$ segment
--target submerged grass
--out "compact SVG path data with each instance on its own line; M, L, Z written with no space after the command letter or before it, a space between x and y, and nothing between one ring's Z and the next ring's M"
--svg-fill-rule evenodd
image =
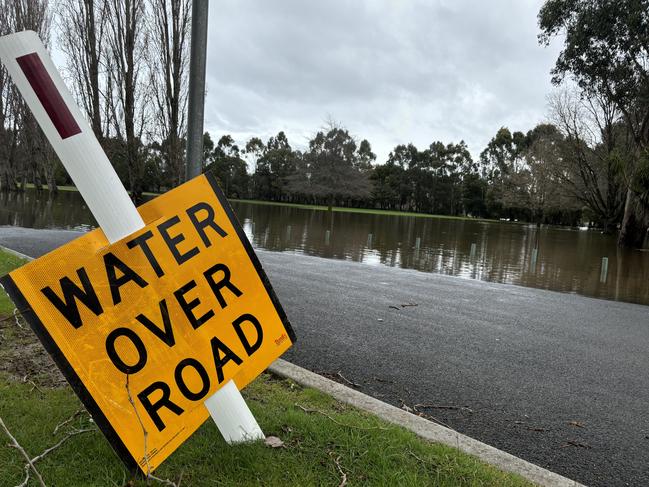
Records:
M423 213L418 213L405 211L344 207L333 207L331 211L342 213L356 213L389 216L399 216L425 218L443 219L448 220L462 220L478 222L505 223L514 223L494 219L478 218L463 216L440 215ZM328 207L324 205L318 205L310 204L281 202L247 199L238 199L230 198L230 201L245 203L251 203L272 206L280 206L321 211L327 211ZM78 191L75 186L58 186L59 191ZM160 193L148 192L144 192L143 195L148 196L156 196ZM35 188L33 184L27 182L26 187L31 189Z
M263 374L243 392L265 435L278 437L284 444L274 449L261 442L234 446L226 445L213 422L209 420L154 473L157 477L171 480L184 486L311 485L353 485L520 486L531 485L520 477L502 472L454 449L425 441L405 429L386 423L376 417L339 402L317 391L268 374ZM20 369L17 355L30 355L30 345L42 350L29 328L20 328L12 318L4 321L0 331L0 361L9 366L0 369L0 417L24 449L32 458L76 431L89 430L72 437L35 464L47 484L66 487L163 485L157 482L131 478L67 385L61 385L42 369L54 367L48 359L29 361L32 368ZM19 485L25 476L25 460L18 450L9 446L5 432L0 429L0 485ZM0 250L0 274L21 264L21 260ZM3 315L10 316L11 308L5 295L0 290ZM38 485L33 477L28 485Z
M332 212L347 213L354 213L369 214L387 216L397 216L454 220L461 220L479 222L504 223L509 223L494 219L478 218L463 216L439 215L423 213L417 213L404 211L345 207L332 207ZM229 200L237 202L259 204L273 206L280 206L321 211L328 211L328 207L324 205L319 205L268 201L245 199L233 199Z

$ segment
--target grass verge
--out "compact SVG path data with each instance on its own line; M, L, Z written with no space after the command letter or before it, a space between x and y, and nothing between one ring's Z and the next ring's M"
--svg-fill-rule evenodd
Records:
M359 485L522 486L530 484L516 475L507 474L449 447L426 442L407 430L384 422L376 417L339 402L319 392L264 373L243 392L265 435L279 437L282 446L274 447L259 443L227 447L213 423L209 420L155 472L156 476L186 486L309 485ZM47 485L84 486L145 486L148 482L130 478L69 387L56 378L58 374L45 354L39 360L28 358L29 368L24 368L16 355L29 356L43 350L27 326L20 328L5 305L2 313L12 319L0 321L0 362L8 364L0 370L0 416L17 441L32 458L67 438L62 444L35 463ZM5 432L0 429L0 476L2 485L19 485L25 474L25 460L16 448L9 447ZM19 259L0 250L0 272L5 272L22 263ZM33 477L28 485L38 485ZM8 301L0 292L3 304Z

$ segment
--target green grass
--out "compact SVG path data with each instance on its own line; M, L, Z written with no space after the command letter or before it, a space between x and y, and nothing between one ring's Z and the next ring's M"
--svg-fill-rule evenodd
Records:
M207 422L156 471L156 476L177 481L182 476L182 485L195 486L230 485L339 485L342 476L336 465L337 460L350 485L430 485L449 486L470 485L517 486L530 485L521 479L501 472L453 449L425 442L410 432L387 424L374 417L337 402L319 392L264 374L245 390L244 394L254 414L267 436L278 436L284 443L284 448L271 448L260 443L227 447L211 420ZM5 378L0 379L0 416L25 450L33 456L52 446L72 430L91 427L94 431L74 437L36 465L48 485L83 486L123 486L130 479L105 439L92 425L84 413L56 434L52 434L55 427L80 409L80 403L68 388L36 390L30 385ZM16 450L8 447L3 439L0 449L0 465L6 485L16 485L22 480L24 460ZM144 481L136 481L133 485L145 485ZM316 412L304 412L299 406Z
M386 423L374 416L355 409L319 392L264 373L245 389L244 395L265 434L280 438L285 446L273 449L260 442L245 445L227 446L210 419L155 472L156 476L182 482L183 486L203 486L292 485L301 486L340 485L344 472L348 485L531 486L519 477L504 473L454 449L422 440L409 431ZM75 429L92 429L70 439L36 464L47 485L66 486L145 486L145 480L131 480L108 443L83 411L79 401L67 385L56 387L48 360L29 328L19 328L12 319L0 322L0 376L0 416L21 445L33 457L54 445ZM8 439L0 429L0 485L18 485L24 477L24 459L16 449L8 446ZM0 250L0 274L20 264L21 260ZM57 425L71 417L75 418L54 434ZM41 358L21 357L41 353ZM32 477L30 486L38 485Z
M22 265L26 261L10 253L0 250L0 276L1 276ZM14 306L5 293L0 291L0 317L8 315L13 312Z

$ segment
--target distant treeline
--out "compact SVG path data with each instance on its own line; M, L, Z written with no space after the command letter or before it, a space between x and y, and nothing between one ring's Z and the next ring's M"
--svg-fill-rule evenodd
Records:
M302 151L292 148L283 131L265 142L256 137L249 140L244 147L237 146L230 135L223 135L215 144L209 134L205 134L205 151L206 169L214 171L228 197L398 210L445 215L462 215L574 226L586 222L610 232L618 226L623 215L626 188L619 168L632 156L624 126L615 119L605 131L612 139L582 140L563 119L568 113L581 118L580 124L602 115L598 109L578 97L562 92L553 97L551 104L556 124L541 124L525 133L500 128L477 159L473 159L466 144L435 141L423 149L411 144L396 145L385 161L378 163L368 140L357 141L345 128L332 124L318 132L309 142L308 148Z
M385 161L377 161L369 142L352 137L344 127L333 123L317 132L302 151L292 147L282 131L265 142L255 137L239 148L230 136L205 137L205 169L214 170L227 196L278 201L392 209L440 214L513 219L532 222L571 225L587 222L608 232L618 232L620 246L642 247L649 227L649 55L647 37L649 31L648 0L612 3L604 0L546 0L539 13L540 43L545 44L558 35L564 45L552 74L558 86L568 77L573 91L564 85L549 98L549 120L525 132L500 128L475 161L464 142L433 141L429 146L397 145ZM184 178L190 0L38 0L0 0L0 34L29 29L37 31L47 44L53 29L65 60L64 76L121 178L136 200L145 191L161 191L178 185ZM0 70L0 190L23 190L27 182L56 191L57 185L71 183L4 70Z

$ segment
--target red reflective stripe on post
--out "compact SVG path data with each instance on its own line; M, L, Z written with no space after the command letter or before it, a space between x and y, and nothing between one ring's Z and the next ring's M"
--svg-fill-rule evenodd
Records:
M75 135L81 133L81 130L56 87L37 53L33 53L16 58L16 60L49 117L62 139L65 139Z

